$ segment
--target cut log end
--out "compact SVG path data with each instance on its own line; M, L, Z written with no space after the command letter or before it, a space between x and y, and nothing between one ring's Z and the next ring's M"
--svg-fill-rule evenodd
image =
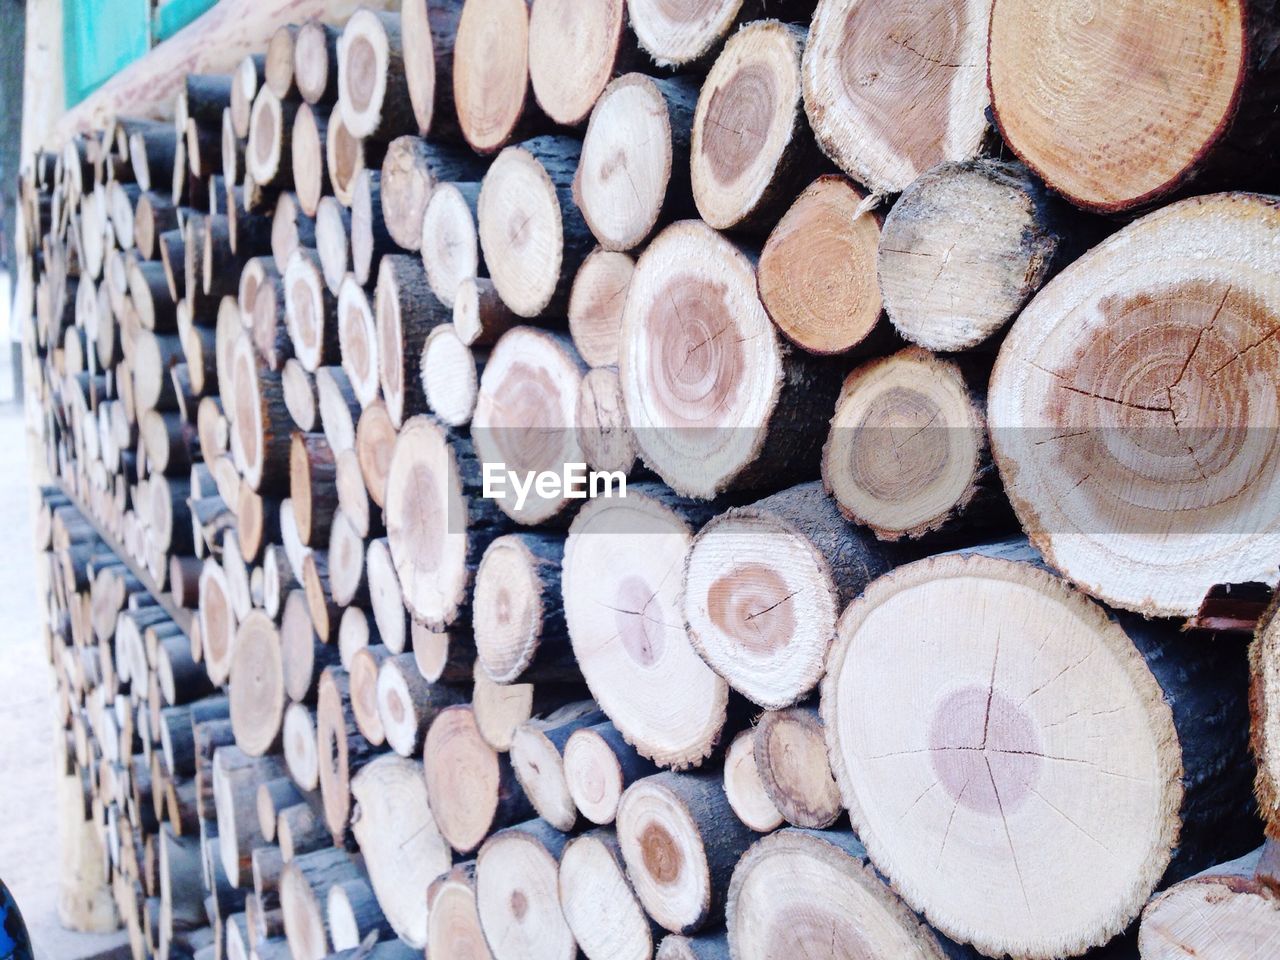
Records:
M838 354L859 345L875 330L882 314L882 300L876 281L875 267L881 232L877 216L859 211L866 195L848 180L838 176L823 176L803 191L772 231L762 251L759 264L759 291L765 308L784 335L805 350L820 354Z
M823 481L847 517L870 528L882 540L920 536L943 527L971 503L988 464L984 417L958 366L914 347L857 368L848 376L838 399L823 457Z
M587 256L575 277L568 306L568 322L574 343L584 361L593 367L617 366L619 359L619 341L623 312L635 265L634 259L626 254L597 249Z
M572 127L584 122L615 72L625 33L625 5L623 0L603 0L597 3L583 4L568 0L545 0L532 6L529 25L529 71L533 91L539 105L549 118L563 126Z
M525 0L470 0L464 6L458 25L452 65L452 82L458 123L468 143L479 153L494 153L508 143L528 108L529 94L529 13Z

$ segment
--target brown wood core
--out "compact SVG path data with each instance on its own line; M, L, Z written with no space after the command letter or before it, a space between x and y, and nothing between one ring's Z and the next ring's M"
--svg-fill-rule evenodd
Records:
M880 238L880 222L873 214L856 215L866 195L847 178L825 175L814 182L799 196L769 236L760 257L758 272L760 297L771 318L787 338L813 352L827 354L840 353L860 343L874 329L881 316L882 300L875 270Z
M755 654L771 654L788 644L795 634L795 611L790 601L793 594L785 580L772 567L757 563L748 563L727 572L712 583L706 596L711 620L720 631L737 641L747 652Z
M933 398L901 386L896 386L876 397L860 422L852 427L852 439L849 455L849 471L859 486L883 501L903 501L935 481L946 470L949 454L949 438L945 429L929 429L940 420L942 412Z
M354 178L363 165L363 150L361 141L352 135L341 119L336 107L330 119L330 128L333 132L329 135L333 145L332 155L333 175L336 184L340 184L348 190Z
M255 130L256 150L258 162L264 165L268 163L278 148L279 133L278 128L278 117L274 101L266 98L257 113L257 117Z
M969 685L954 690L935 706L929 725L928 741L932 766L939 782L956 803L971 811L991 817L1009 816L1034 794L1045 762L1039 734L1029 714L1015 701L994 686Z
M648 378L655 391L655 403L664 407L671 427L711 427L718 411L737 409L737 393L745 378L747 358L734 334L736 329L725 284L691 273L679 273L667 281L663 292L652 297L647 327L653 340Z
M614 609L614 619L618 634L627 653L640 666L651 666L661 659L666 643L663 623L653 621L651 607L657 594L644 579L633 574L625 577L618 584L617 603Z
M369 38L363 35L356 35L346 47L346 64L349 80L346 88L352 105L359 113L369 109L378 82L379 59L377 51Z
M842 30L839 52L839 74L846 95L868 117L894 118L894 128L883 132L922 171L945 159L942 152L943 142L937 132L949 128L951 74L960 67L961 42L967 28L967 0L930 0L921 4L911 0L898 0L894 3L851 3ZM902 97L912 96L909 115L903 116ZM879 42L887 35L891 42Z
M1085 205L1111 210L1128 208L1172 186L1221 135L1234 108L1245 64L1245 4L1230 0L1189 0L1174 4L1136 0L1080 8L1057 0L998 0L992 12L990 44L990 84L996 117L1005 140L1054 188Z
M683 866L683 856L676 841L665 826L656 822L651 822L641 831L640 844L644 864L647 872L652 879L663 885L673 885L680 877Z
M767 142L770 127L776 111L778 94L773 73L764 64L748 63L729 80L713 92L705 118L701 141L702 151L715 178L723 185L730 185L748 171Z
M1044 403L1050 423L1098 425L1081 436L1053 440L1070 476L1088 476L1099 487L1120 493L1128 475L1137 475L1145 482L1186 485L1183 507L1202 508L1221 503L1245 491L1251 476L1234 472L1240 457L1259 457L1262 445L1248 445L1243 432L1250 423L1251 380L1261 368L1275 369L1280 360L1279 317L1248 294L1219 281L1201 281L1106 298L1097 305L1106 322L1107 336L1082 338L1062 365ZM1113 444L1115 429L1120 428L1127 443L1122 448Z

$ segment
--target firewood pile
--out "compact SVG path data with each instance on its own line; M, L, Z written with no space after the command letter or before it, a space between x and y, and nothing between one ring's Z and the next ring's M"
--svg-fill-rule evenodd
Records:
M30 160L20 186L18 249L36 298L24 332L29 406L55 483L43 489L39 532L67 772L78 775L135 958L529 960L654 958L1276 957L1280 948L1280 815L1280 619L1268 606L1280 563L1280 206L1265 190L1280 180L1280 18L1262 0L1079 4L1071 0L405 0L402 9L281 28L230 76L189 75L169 122L122 119Z

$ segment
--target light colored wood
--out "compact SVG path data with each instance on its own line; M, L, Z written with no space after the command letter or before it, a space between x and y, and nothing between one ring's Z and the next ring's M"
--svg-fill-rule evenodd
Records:
M1245 710L1230 687L1245 680L1200 643L1131 619L1119 624L1099 606L1044 569L1023 541L913 562L874 582L842 617L822 688L822 713L831 763L854 829L896 890L945 934L987 953L1046 958L1075 954L1110 940L1135 918L1171 863L1204 855L1190 839L1195 829L1217 830L1215 844L1240 845L1251 772L1242 754L1222 743L1206 750L1203 737ZM1196 770L1213 763L1218 802L1204 799ZM1214 719L1181 696L1188 684L1214 700ZM1048 889L1078 891L1048 914L1036 909ZM938 609L948 613L922 632L908 626ZM986 883L964 883L980 860Z
M656 939L654 927L638 901L628 879L616 836L609 830L595 830L569 840L561 856L559 874L559 894L562 911L582 953L590 960L648 960L652 958Z
M623 0L602 0L598 3L583 4L570 0L539 0L531 6L529 25L529 73L533 92L541 109L557 124L573 127L585 121L610 80L635 54L635 45L626 24L626 10Z
M805 109L819 145L836 164L875 193L899 192L926 170L944 160L966 161L978 155L987 132L986 46L992 0L931 0L909 7L866 0L821 0L814 14L803 62ZM899 34L909 29L910 44L904 44Z
M1138 937L1139 949L1144 960L1177 960L1194 956L1261 957L1280 949L1280 901L1255 875L1259 851L1243 858L1208 870L1173 886L1152 900L1144 910Z
M751 727L738 733L731 742L725 754L723 777L724 792L734 813L747 827L758 832L767 833L777 829L783 822L783 817L765 790L754 756L756 736L755 728Z
M428 890L428 906L429 910L427 952L429 956L445 955L460 960L494 960L484 938L476 905L474 860L458 865L432 882Z
M598 499L588 502L575 517L566 542L562 576L566 619L578 664L595 700L640 753L660 764L679 767L698 764L709 755L725 721L729 686L699 659L688 639L679 610L680 572L693 537L689 523L660 497L633 485L625 499Z
M561 910L558 891L558 864L567 838L539 819L499 832L490 837L481 848L476 860L477 907L483 932L496 960L572 960L578 953L577 944Z
M529 27L528 0L465 0L456 30L452 68L452 87L459 126L468 143L479 153L495 153L510 141L526 115L537 115L529 87L528 47Z
M365 860L371 884L390 926L406 943L419 949L425 946L427 933L427 888L435 878L449 869L451 861L449 848L439 834L430 811L421 763L392 756L383 756L364 767L352 780L351 789L355 807L353 830Z
M794 826L822 830L833 825L843 812L840 794L831 771L821 719L814 707L792 707L788 709L764 713L756 728L753 745L755 764L762 786L772 805Z
M608 251L597 248L585 259L574 280L568 307L569 328L576 348L586 363L593 367L616 367L619 355L619 341L623 310L635 265L634 259L627 254Z
M760 5L740 0L710 0L689 4L675 4L657 0L631 0L628 6L632 27L642 47L660 67L673 68L694 66L717 49L741 14L758 11Z
M864 192L844 177L825 174L802 191L771 232L758 260L760 298L773 321L785 336L801 348L817 354L838 354L858 346L874 333L882 317L882 299L876 282L875 261L882 237L879 216L859 209L866 198Z
M878 257L879 282L888 315L897 330L908 340L935 351L965 350L984 342L1007 324L1074 250L1064 207L1020 164L982 159L963 163L943 163L922 174L904 192L885 218Z
M747 960L796 955L816 942L832 944L855 955L892 957L904 960L939 960L954 955L918 916L902 902L876 872L863 846L849 831L812 832L787 829L760 840L746 852L735 869L729 892L727 935L734 956Z
M1277 278L1253 256L1280 236L1280 215L1269 201L1242 194L1219 194L1175 204L1133 223L1090 251L1048 284L1021 313L1001 347L987 399L993 452L1020 522L1047 561L1087 591L1112 605L1154 616L1193 617L1214 585L1254 581L1275 584L1280 574L1273 547L1280 524L1280 473L1274 461L1280 398L1272 371L1280 358Z
M669 486L683 495L710 498L733 486L749 486L766 475L774 486L806 460L818 446L814 432L831 414L826 397L834 396L827 372L811 369L801 355L784 348L758 297L756 273L749 257L730 240L698 221L681 221L662 232L639 258L626 300L620 337L619 372L627 410L644 460Z
M980 405L959 365L919 348L910 348L856 367L846 379L837 401L822 459L823 483L847 518L868 528L883 541L917 537L948 527L965 514L989 482L992 466L987 448L986 424ZM996 511L989 502L984 509Z

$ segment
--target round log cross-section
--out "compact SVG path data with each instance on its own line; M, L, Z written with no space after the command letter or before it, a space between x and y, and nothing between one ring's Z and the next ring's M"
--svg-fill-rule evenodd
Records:
M761 839L746 852L734 871L728 895L727 926L734 954L742 960L759 960L802 955L813 943L829 944L843 956L890 958L897 960L943 960L952 954L940 944L937 936L899 898L877 874L859 840L846 830L814 833L788 829Z
M803 28L767 19L747 25L729 40L703 85L694 119L690 153L693 196L702 219L717 229L754 228L769 224L813 171L817 155L802 107L801 57L804 46Z
M550 119L564 126L573 127L583 122L620 66L635 51L635 44L626 28L626 5L623 0L598 0L589 4L577 0L540 0L531 6L529 25L529 69L531 85L538 104Z
M726 238L698 221L683 221L664 230L638 259L623 314L619 368L626 408L644 461L680 494L707 498L765 477L774 484L812 457L834 393L820 371L811 370L804 359L783 346L758 296L755 272L748 257Z
M1052 0L997 0L992 11L989 72L994 114L1005 141L1053 187L1078 205L1106 211L1126 210L1155 201L1200 175L1222 175L1234 185L1253 185L1263 173L1257 161L1274 150L1280 130L1263 105L1274 102L1266 51L1278 29L1268 7L1249 0L1199 0L1169 6L1145 0L1109 4L1082 17L1071 4Z
M562 576L566 620L581 672L597 702L640 753L663 765L693 766L709 755L725 721L729 687L693 651L679 611L680 573L692 540L692 526L663 499L632 486L625 499L598 499L588 502L573 521L566 544Z
M823 682L821 704L829 755L852 824L878 868L909 903L952 939L970 942L984 954L1048 959L1077 954L1108 941L1131 923L1167 871L1183 874L1225 850L1237 854L1256 842L1246 745L1237 729L1244 721L1242 658L1133 617L1117 623L1105 610L1045 570L1024 541L935 557L902 567L874 583L843 614ZM1045 911L1046 897L1069 886L1076 894ZM964 882L980 868L985 883ZM911 628L929 616L929 631Z
M527 0L466 0L457 27L452 66L452 86L458 123L467 142L479 153L494 153L510 142L526 114L538 116L529 90L529 13Z
M969 160L978 154L987 132L986 50L991 0L821 0L813 17L804 57L804 97L806 111L819 145L837 165L876 193L900 192L921 173L944 160Z
M1220 194L1183 201L1135 222L1090 251L1051 281L1022 312L1002 345L987 399L992 448L1011 501L1025 530L1050 563L1087 591L1115 606L1157 616L1193 617L1215 584L1280 581L1280 385L1275 376L1280 354L1280 281L1270 261L1258 253L1280 242L1280 212L1272 200L1252 195Z

